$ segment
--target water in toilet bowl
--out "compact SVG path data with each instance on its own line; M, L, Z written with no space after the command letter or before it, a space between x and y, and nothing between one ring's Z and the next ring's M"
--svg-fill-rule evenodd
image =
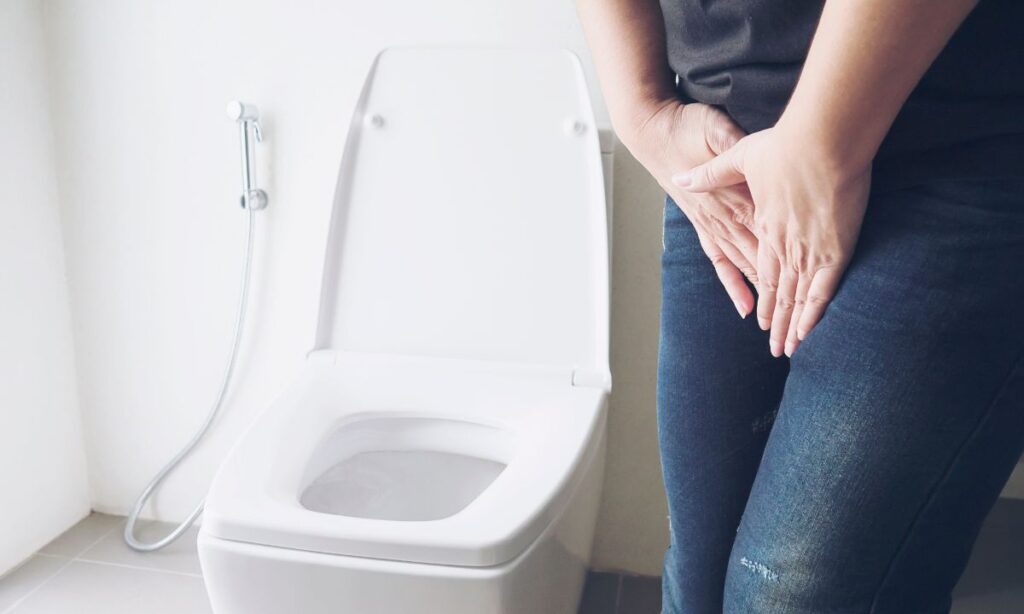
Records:
M415 521L436 520L452 516L467 506L497 478L506 465L497 461L446 452L401 450L397 451L369 451L356 454L330 467L307 487L300 498L301 504L309 510L338 515L385 520Z

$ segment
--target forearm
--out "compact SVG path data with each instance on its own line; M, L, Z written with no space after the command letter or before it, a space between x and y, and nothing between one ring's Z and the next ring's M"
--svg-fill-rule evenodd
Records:
M842 164L863 167L870 164L896 116L915 86L960 24L979 0L827 0L804 67L792 97L779 123L810 135L822 149L821 153Z
M577 0L577 8L598 74L613 125L621 139L626 140L655 112L658 105L674 97L674 74L668 64L666 50L664 21L658 0Z

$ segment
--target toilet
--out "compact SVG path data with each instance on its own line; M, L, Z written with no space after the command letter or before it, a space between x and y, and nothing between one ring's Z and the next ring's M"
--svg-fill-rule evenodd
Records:
M315 342L296 380L256 418L218 470L207 499L197 546L210 599L216 614L575 614L590 554L604 467L606 406L611 383L608 363L609 253L605 168L610 158L602 150L580 62L566 50L467 47L406 47L386 49L376 57L354 112L342 160L328 235Z

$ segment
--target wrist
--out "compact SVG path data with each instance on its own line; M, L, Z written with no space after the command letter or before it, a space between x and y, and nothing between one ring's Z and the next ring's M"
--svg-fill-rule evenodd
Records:
M611 121L620 140L629 148L634 143L641 138L648 126L656 124L655 119L664 116L665 113L680 109L684 104L673 95L660 92L654 92L647 95L637 96L622 104L620 108L611 112Z
M881 141L868 126L854 130L839 118L830 117L825 113L818 113L789 105L774 128L784 137L798 143L804 155L831 170L844 174L858 174L868 169L871 165Z

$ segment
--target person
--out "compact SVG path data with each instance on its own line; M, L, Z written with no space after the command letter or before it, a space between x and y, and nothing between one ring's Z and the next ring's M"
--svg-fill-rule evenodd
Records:
M666 191L657 408L662 467L669 504L670 542L663 565L663 606L665 614L744 613L928 614L951 611L951 595L982 525L1024 450L1024 64L1024 2L1012 0L577 0L577 8L618 137Z

